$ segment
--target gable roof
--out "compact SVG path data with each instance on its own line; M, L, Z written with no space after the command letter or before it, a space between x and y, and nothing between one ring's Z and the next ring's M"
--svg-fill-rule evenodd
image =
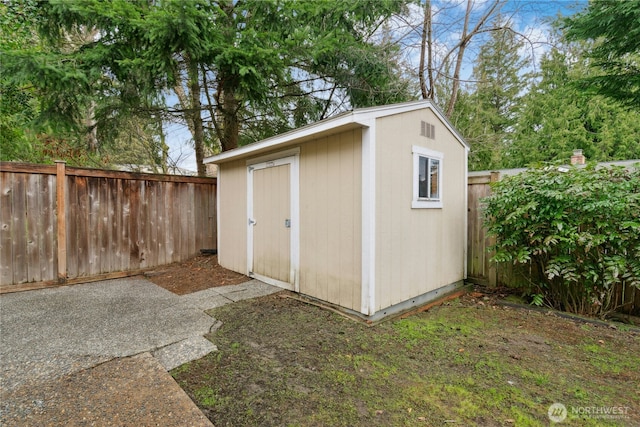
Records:
M204 159L204 163L221 163L244 157L248 155L254 155L308 141L343 131L370 126L375 119L382 117L428 108L438 117L459 142L462 146L469 150L469 146L460 134L455 129L435 104L429 100L422 100L381 106L355 109L266 139L215 155Z

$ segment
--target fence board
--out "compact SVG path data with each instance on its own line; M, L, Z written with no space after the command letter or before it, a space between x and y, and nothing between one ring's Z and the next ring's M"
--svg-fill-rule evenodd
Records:
M42 281L40 266L40 236L44 236L44 231L42 228L42 217L39 200L40 175L36 174L25 175L26 179L25 197L26 207L26 230L27 240L26 244L27 282L37 282Z
M14 265L13 260L13 242L12 232L15 231L12 225L12 220L13 216L12 211L12 178L13 174L5 172L0 172L0 244L1 248L0 253L0 285L8 285L14 283L13 274Z
M195 207L193 202L195 199L195 187L193 183L188 183L187 186L188 186L187 199L185 203L188 209L187 236L194 236L194 238L186 238L187 248L187 252L192 253L197 252L196 241L195 236L200 232L195 228L196 218L196 214Z
M120 254L121 270L131 270L130 255L130 248L132 244L129 225L131 220L131 186L132 181L128 180L123 180L122 182L123 190L121 218L121 239Z
M99 274L103 274L109 272L110 256L108 249L110 245L109 242L110 229L109 212L109 206L110 202L109 198L108 183L106 178L100 178L98 184L98 192L99 196L98 211L99 248L97 264L99 267Z
M146 267L147 263L148 254L150 250L148 243L148 238L147 227L138 227L139 257L139 268L143 268ZM140 205L140 224L147 224L149 220L149 208L147 198L147 187L146 182L139 182L140 199L139 197Z
M100 245L100 214L99 209L100 205L99 178L89 177L87 181L88 198L87 211L88 218L89 238L89 252L88 275L92 276L100 273L99 257Z
M66 188L62 205L66 206L62 223L66 230L66 277L61 280L72 283L99 277L121 277L128 273L186 259L197 254L200 248L216 248L215 215L216 179L144 174L71 168L63 168L65 183L59 187ZM0 293L58 285L57 200L56 166L0 162L0 268Z
M135 181L131 184L130 201L130 216L131 220L129 221L130 237L130 243L129 260L131 269L138 269L140 266L140 240L138 230L140 215L140 189L139 182Z
M173 192L174 186L167 186L164 196L165 227L164 227L166 251L166 264L174 263L175 243L175 234L178 230L174 225L174 219L172 214L174 207Z
M13 201L12 220L13 234L12 232L13 258L13 264L14 268L13 277L14 283L24 283L28 281L28 268L26 252L27 241L26 228L26 212L25 181L28 175L20 174L14 178L12 185Z
M118 271L122 268L120 266L118 249L119 245L119 232L118 234L120 216L118 211L119 209L119 203L118 190L120 187L121 180L113 180L109 182L108 197L110 202L109 211L109 221L110 225L109 230L109 246L108 250L109 258L109 271Z
M157 214L157 189L158 185L157 182L147 182L148 204L147 202L148 215L147 240L148 241L146 262L150 265L158 265L159 253L160 249L158 245L158 230L157 223L158 219Z
M79 230L80 226L77 213L78 209L75 209L68 212L66 216L67 221L66 232L66 238L69 243L67 246L67 275L70 277L78 277L79 265L78 266L79 252L79 248L80 244L79 239ZM66 200L66 206L80 206L78 192L78 181L67 179Z
M41 198L42 229L44 234L41 242L42 256L40 260L41 281L57 280L57 258L56 235L56 223L57 221L54 207L56 199L56 187L54 175L41 175L41 185L39 194Z
M193 200L195 202L193 206L194 212L194 216L195 222L202 218L203 214L203 204L204 200L202 199L200 189L195 186L194 191L195 195ZM204 234L204 229L202 228L200 223L194 222L195 236L195 243L197 247L201 248L206 236Z
M72 180L76 182L78 203L75 212L75 219L78 223L77 248L77 262L78 268L77 275L72 277L86 277L91 275L90 266L90 247L91 243L90 213L89 183L87 177L78 177Z
M166 186L162 185L158 185L156 192L156 220L157 240L158 256L157 261L157 265L162 265L167 263L167 251L166 236L167 234L165 224L165 219L164 198L165 200L164 189Z
M180 230L180 252L188 251L188 243L186 237L188 233L189 210L187 204L187 200L188 188L187 184L183 184L183 188L180 192L180 197L179 201L180 205L179 224Z

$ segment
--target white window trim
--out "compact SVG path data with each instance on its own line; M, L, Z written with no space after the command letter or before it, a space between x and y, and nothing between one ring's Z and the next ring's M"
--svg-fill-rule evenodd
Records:
M413 189L412 208L416 209L443 208L443 195L442 191L444 154L430 149L418 146L412 146L413 162L413 171L412 175L413 181ZM430 200L426 200L419 198L419 157L426 157L439 160L439 170L438 189L439 199Z

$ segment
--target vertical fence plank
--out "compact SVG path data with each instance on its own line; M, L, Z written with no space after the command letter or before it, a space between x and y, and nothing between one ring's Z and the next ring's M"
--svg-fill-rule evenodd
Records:
M53 175L48 175L42 174L41 179L40 191L41 205L42 230L41 241L41 257L40 262L41 280L46 281L56 280L57 272L57 260L55 244L55 228L54 226L56 201L55 196L55 181ZM67 229L69 224L67 223Z
M166 235L165 246L166 244L166 263L168 264L175 261L174 256L176 244L176 237L178 230L174 225L175 209L176 211L175 200L173 200L173 191L175 184L173 183L166 183L164 196L165 216L165 225L164 227Z
M130 269L140 269L140 244L138 232L140 217L140 181L132 181L129 201L130 199L130 214L128 222L130 239L130 249L129 251Z
M13 231L15 230L12 222L13 216L12 210L13 208L12 195L13 193L12 182L14 174L7 172L0 172L0 265L0 285L10 285L14 283L13 270L14 272L13 247Z
M468 275L470 278L486 280L487 276L486 273L484 235L482 225L480 202L484 192L484 188L488 185L488 177L476 177L476 179L470 181L468 185L468 253L467 257L468 261Z
M88 199L87 208L88 206L88 230L89 252L88 275L92 276L100 273L99 257L100 239L100 230L99 209L100 203L99 178L90 177L87 181Z
M139 181L139 213L137 222L138 228L139 258L139 268L143 268L147 267L148 247L148 222L149 220L147 186L147 182L143 181Z
M130 232L131 198L131 180L122 180L122 205L120 225L121 231L120 256L121 270L132 270L130 260L130 248L132 244Z
M157 240L157 251L158 255L157 260L158 265L162 265L167 263L166 248L167 248L166 243L168 232L165 225L165 214L164 193L167 183L165 182L159 182L157 187L156 198L156 218Z
M195 216L196 213L194 204L193 202L195 198L195 193L194 189L195 185L191 183L186 184L188 188L187 195L187 200L184 202L187 207L188 214L187 227L187 248L186 252L182 254L182 259L186 259L196 253L197 249L195 234L198 233L202 232L202 230L196 230L195 225L196 221Z
M26 175L26 195L25 199L26 205L26 229L27 239L26 246L27 282L38 282L42 280L40 266L40 238L43 234L42 225L42 220L39 189L40 189L40 174Z
M78 203L76 217L78 231L76 243L78 247L77 250L78 258L77 262L78 266L78 277L91 276L90 258L91 254L90 249L91 241L90 234L91 236L90 217L91 203L89 193L89 178L85 177L74 177L76 183Z
M159 256L158 251L158 222L157 199L159 183L149 181L147 191L147 199L148 219L146 227L146 233L148 242L147 247L147 265L152 266L158 265L158 260Z
M64 283L67 278L67 269L66 224L66 196L65 192L66 188L66 164L62 161L56 161L56 203L57 225L57 247L58 269L58 283Z
M12 181L13 205L12 217L13 239L12 243L13 249L14 275L14 282L19 284L27 282L28 278L27 271L26 243L27 239L25 184L27 175L23 174L15 174Z
M204 212L205 208L204 204L203 195L200 187L194 186L194 196L193 200L194 212L194 231L195 229L194 238L195 246L197 249L206 248L205 244L206 240L207 231L205 227L206 223L204 220Z
M110 245L109 241L110 237L110 233L111 223L109 215L110 208L109 185L109 180L106 178L99 178L99 191L98 218L99 224L98 228L99 234L98 240L99 244L98 258L99 272L102 274L110 272L110 262L111 254L109 250Z
M179 226L180 228L180 246L179 252L180 256L178 260L180 262L183 258L183 254L189 253L189 227L188 223L190 218L190 212L188 196L188 184L180 184L179 198L180 210Z
M79 204L77 182L77 177L67 175L65 178L67 182L66 195L66 205L69 207L65 214L66 218L67 264L67 278L75 278L79 276L78 270L79 270L78 262L80 257L79 252L79 233L78 208Z
M122 179L110 180L109 191L110 208L109 211L110 235L109 240L110 245L108 250L110 257L109 271L121 271L120 254L120 233L119 233L121 222L121 185Z

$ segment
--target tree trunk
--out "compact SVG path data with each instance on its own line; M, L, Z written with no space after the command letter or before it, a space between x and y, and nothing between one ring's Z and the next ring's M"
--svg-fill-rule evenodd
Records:
M482 32L489 31L485 26L499 9L504 2L503 0L492 0L486 11L478 21L472 30L470 30L470 20L474 4L474 0L467 0L467 5L464 20L463 30L457 47L458 49L455 68L453 76L452 92L444 112L447 117L451 117L453 113L457 99L460 86L460 78L463 60L466 49L474 36ZM494 26L491 30L494 31L502 28Z
M190 116L192 124L194 144L196 159L197 170L198 176L206 176L206 168L204 164L204 130L201 112L201 108L200 94L201 90L199 76L198 64L188 60L187 66L191 101L190 108L191 112Z
M235 96L235 91L229 87L223 88L223 92L224 105L222 106L223 124L223 137L221 141L221 147L222 151L230 150L238 147L239 133L238 107L239 103Z
M431 5L430 0L426 0L424 8L424 14L423 27L421 37L421 45L419 65L418 75L423 99L432 99L434 87L432 68L432 49L431 16ZM428 84L425 78L425 57L428 51L428 60L426 66L428 70Z
M465 51L470 39L468 34L469 22L473 4L473 0L467 0L467 7L464 20L464 25L462 34L460 40L454 73L453 76L453 83L451 96L446 106L445 114L449 118L453 113L457 99L460 86L460 75Z
M220 147L222 152L230 150L238 147L240 127L239 111L240 103L236 96L236 90L238 87L237 79L232 75L220 71L217 77L216 112L216 117L215 130L220 142Z
M88 153L89 152L92 154L98 154L99 144L97 136L97 122L95 118L95 113L96 103L92 100L89 105L85 113L84 122L86 129L86 135L85 135Z

